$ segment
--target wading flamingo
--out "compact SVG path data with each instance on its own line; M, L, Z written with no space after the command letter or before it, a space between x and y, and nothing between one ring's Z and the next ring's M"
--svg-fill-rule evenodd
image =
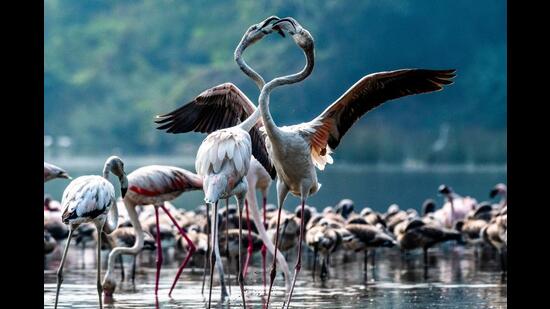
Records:
M455 70L442 70L408 69L370 74L360 80L316 118L309 122L291 126L277 127L269 111L269 95L276 87L294 83L307 77L311 72L313 65L307 65L310 69L291 76L276 78L265 85L262 89L259 100L259 104L266 135L266 144L269 155L277 173L277 188L279 213L289 192L301 199L302 213L308 197L318 191L320 187L317 178L315 167L323 170L327 163L331 164L333 160L330 154L339 144L343 136L359 118L369 111L389 100L409 95L441 90L444 85L451 84ZM292 18L284 18L268 26L275 30L283 29L292 35L293 39L305 52L308 63L314 63L314 43L312 35ZM301 268L301 250L304 231L303 222L300 228L300 236L296 266L291 289L286 302L289 307L297 275ZM271 277L275 277L276 260L274 260ZM271 295L268 291L268 303ZM277 227L277 236L279 227L279 221ZM277 251L277 239L275 247Z
M69 226L69 233L59 268L57 272L57 285L55 303L55 308L57 308L59 292L63 278L63 268L73 232L80 224L88 222L93 222L96 227L99 236L104 231L109 234L116 228L118 217L116 203L114 186L108 180L110 172L114 174L119 178L121 191L121 196L124 196L128 187L128 181L124 169L124 165L121 159L116 156L111 156L106 160L103 170L103 177L94 175L82 176L75 179L67 186L63 194L62 201L63 212L62 216L63 222ZM99 307L103 309L102 302L102 287L100 279L101 269L101 237L98 237L97 248L97 288L99 299Z
M158 117L157 123L164 124L158 129L167 129L167 133L179 133L193 131L210 133L201 146L197 156L197 172L199 168L199 155L207 151L208 147L216 146L218 151L218 163L203 161L203 164L212 165L215 174L225 164L224 149L217 146L222 138L220 132L235 131L230 133L232 134L244 132L252 143L251 152L263 166L274 178L274 170L268 159L261 135L258 129L260 125L256 124L260 116L260 111L256 109L250 100L233 84L227 83L209 89L202 93L193 101L174 111ZM235 59L243 71L255 81L260 88L264 83L263 78L254 71L242 60L241 55L245 48L261 39L266 33L261 32L262 27L274 20L278 20L278 17L271 17L258 24L250 27L244 35L235 52ZM264 243L271 252L286 266L286 262L281 254L277 255L273 245L270 241L260 220L255 201L255 195L251 198L253 192L246 194L250 187L255 188L255 184L248 185L244 177L243 182L249 188L244 188L243 191L253 203L252 212L255 224ZM246 158L239 158L236 164L240 165L244 163L247 175L250 163L250 157ZM233 153L238 154L232 145L226 158L232 160ZM221 198L231 192L219 192L217 199ZM239 283L242 287L243 276L239 273ZM288 266L286 276L288 291L289 285ZM225 128L229 126L235 126L224 130L212 131L219 128ZM239 215L241 216L242 205L239 205ZM222 286L222 298L225 290ZM210 142L212 145L202 147ZM222 110L222 113L217 113L216 110ZM221 266L217 269L222 272ZM243 288L241 288L242 293L244 298ZM208 169L206 165L204 172Z
M128 175L129 190L123 200L130 220L137 236L135 243L131 248L123 247L114 248L109 255L108 262L108 268L103 281L103 285L105 292L105 297L111 297L116 287L116 281L114 275L114 267L117 256L121 254L126 255L135 255L142 251L144 244L144 233L136 211L136 206L153 205L155 209L156 225L156 246L157 252L155 286L155 296L158 295L158 287L160 271L163 259L160 235L159 213L158 208L162 208L188 244L189 248L187 256L184 260L179 269L170 290L169 295L171 295L173 289L182 271L195 251L195 247L184 231L174 218L165 205L165 202L170 201L178 197L185 192L202 189L202 181L201 177L191 172L184 169L172 166L154 165L142 167L137 169Z

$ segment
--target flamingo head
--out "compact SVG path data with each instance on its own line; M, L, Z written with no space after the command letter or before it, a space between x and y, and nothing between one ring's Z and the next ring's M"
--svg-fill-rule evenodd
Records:
M500 194L505 194L507 191L507 187L505 184L499 183L490 191L490 197L493 198Z

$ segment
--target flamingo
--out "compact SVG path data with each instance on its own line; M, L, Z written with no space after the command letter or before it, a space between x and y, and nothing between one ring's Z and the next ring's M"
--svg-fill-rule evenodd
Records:
M44 230L44 255L48 254L54 251L54 250L57 246L57 242L56 241L49 232L45 229Z
M446 85L451 84L455 70L442 70L408 69L370 74L360 80L316 118L309 122L285 127L277 127L269 111L269 95L276 87L297 82L308 76L313 68L313 54L314 44L312 35L292 18L283 18L269 26L273 29L283 29L292 35L293 39L305 51L309 70L305 70L295 75L277 78L266 84L262 89L259 100L259 104L266 135L266 144L269 156L275 168L277 175L278 206L280 211L289 192L301 199L302 211L309 196L317 192L321 187L317 180L315 167L324 170L326 164L334 163L330 153L339 145L343 136L359 118L367 112L387 101L405 96L440 90ZM301 248L303 236L303 224L301 224L297 259L293 281L286 303L289 307L297 276L301 268ZM273 262L272 277L274 277L276 261ZM268 292L268 304L271 296ZM275 247L277 251L277 239Z
M502 197L498 205L497 203L497 208L500 210L507 206L507 187L504 183L499 183L491 190L490 195L491 198L495 198L498 194Z
M279 237L278 250L284 252L288 251L296 246L298 239L299 229L301 220L294 213L282 214L282 221L283 227L280 233ZM276 237L274 228L276 224L276 218L272 218L269 222L269 229L268 233L272 235L272 237Z
M336 213L341 215L344 219L348 219L349 216L353 213L354 209L354 203L352 200L348 199L343 199L334 208Z
M350 233L343 240L343 245L345 249L357 252L364 251L364 269L365 281L367 281L368 250L380 247L392 247L396 245L396 243L391 236L387 234L381 229L369 224L347 224L344 228Z
M67 172L63 169L50 163L44 162L44 182L57 178L72 179Z
M339 249L342 243L342 237L350 234L348 232L340 227L331 226L329 220L320 220L317 224L308 229L305 238L307 246L312 250L314 254L312 276L315 281L315 273L317 261L317 256L318 252L322 257L321 278L324 282L328 275L328 262L331 254Z
M372 225L375 225L379 223L385 226L386 226L386 223L382 218L381 214L372 210L372 209L368 207L366 208L365 208L361 211L360 216L364 218L366 222Z
M242 140L249 141L251 148L250 154L254 156L273 179L276 174L268 159L264 143L259 130L260 125L256 124L260 117L260 112L239 88L229 82L206 90L191 102L167 114L159 116L157 123L164 124L157 129L167 129L167 133L180 133L192 131L209 133L198 151L196 165L198 169L201 164L205 173L210 166L214 167L214 173L218 172L225 162L224 148L218 146L222 137L229 137L224 132L234 136L242 136ZM267 34L261 29L277 18L272 16L260 23L252 26L247 30L235 51L235 59L242 71L255 81L260 89L265 83L263 78L248 66L241 57L244 50ZM282 254L277 255L276 251L267 234L257 211L255 191L259 179L254 183L248 184L247 178L242 178L245 187L242 192L246 195L246 201L252 204L247 210L251 208L253 219L260 236L265 245L282 264L286 266L286 280L287 292L290 286L288 266ZM235 161L235 167L243 165L246 177L250 168L251 157L234 160L233 155L238 153L234 146L229 146L227 159ZM213 159L218 155L218 162L205 160L200 155L216 149L220 152L216 154L211 152ZM226 195L231 196L236 194L222 193L218 187L219 195L216 200ZM239 204L239 217L242 207ZM244 292L241 288L242 295L244 301ZM221 267L216 267L221 271Z
M98 235L101 235L103 231L110 234L116 228L118 217L116 203L114 186L109 182L109 173L117 175L120 182L121 196L124 196L128 187L128 181L124 169L124 163L118 156L111 156L106 160L103 170L103 177L94 175L82 176L75 179L67 186L63 194L62 201L63 213L62 215L63 223L69 225L69 233L59 268L57 272L57 286L55 302L55 308L57 308L59 293L63 277L63 269L71 238L74 231L81 223L93 222L96 227ZM102 286L100 281L101 269L101 237L98 237L97 248L97 288L99 299L99 306L103 309L102 298Z
M258 121L260 114L250 100L238 87L231 83L225 83L206 90L189 103L167 114L158 117L157 124L164 124L157 129L167 129L167 133L183 133L192 131L204 133L211 133L215 130L232 126L249 118L253 121ZM266 232L265 226L267 221L266 212L267 192L275 175L275 171L267 159L265 147L253 147L252 151L254 158L252 158L247 176L248 188L245 204L246 209L251 211L254 223L264 244L262 255L263 274L265 286L265 265L266 247L278 260L285 275L287 293L290 288L290 274L284 255L275 253L274 246ZM273 20L278 20L277 16L271 16L262 22L251 27L243 37L240 44L235 51L235 60L243 72L253 80L260 90L266 82L260 75L247 65L242 58L242 54L249 44L253 44L253 40L248 41L245 37L255 28L259 31ZM256 189L259 189L262 195L263 217L262 221L256 207ZM262 143L261 135L257 129L262 125L259 124L249 132L253 143ZM250 256L248 253L244 272L245 277ZM250 209L247 204L253 204Z
M179 268L169 293L170 296L181 273L196 249L192 242L170 212L165 202L173 200L186 192L202 189L203 182L200 176L187 170L178 167L159 165L149 165L137 169L128 175L129 190L123 200L131 223L135 230L136 238L134 245L130 248L124 247L115 247L108 256L108 268L103 281L104 288L106 297L111 297L116 287L116 281L114 277L114 271L115 259L120 255L135 255L142 251L144 244L144 232L136 210L137 206L153 205L155 210L156 226L156 248L157 252L155 286L155 296L158 296L158 286L161 267L163 260L159 219L159 207L163 210L185 239L189 247L188 254Z
M229 258L227 259L238 257L238 239L239 235L238 233L238 229L228 229L226 234L221 236L220 240L222 248L228 246L228 250L224 254ZM245 238L242 234L242 241L248 245L248 241L252 241L251 247L253 251L259 251L261 247L262 242L259 236L255 233L251 233L249 238L248 234Z
M44 199L44 229L57 241L64 239L68 236L69 231L67 227L63 222L62 215L62 209L59 202L51 199L51 197L47 196Z
M463 197L458 194L454 192L452 188L446 185L442 184L438 189L439 193L443 195L446 201L441 209L435 210L434 216L441 224L447 228L453 228L456 222L464 219L469 212L475 208L477 201L470 197Z
M504 276L506 272L507 267L506 263L507 251L507 208L505 207L494 217L491 220L487 225L482 228L480 233L482 240L494 247L498 252L500 256L500 260L502 275Z
M417 218L408 218L404 223L405 227L402 232L397 234L397 242L402 250L411 250L419 248L423 248L424 266L424 277L427 278L428 262L428 249L433 246L439 243L451 240L461 241L462 239L460 232L442 227L428 224Z
M481 237L481 230L491 221L493 209L491 204L487 203L482 203L476 210L472 210L465 218L463 221L457 221L455 225L455 229L460 232L461 232L466 243L473 245L477 257L477 245L483 242L483 240Z

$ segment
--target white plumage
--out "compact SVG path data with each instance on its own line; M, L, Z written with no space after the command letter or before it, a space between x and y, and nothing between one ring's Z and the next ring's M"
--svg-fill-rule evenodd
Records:
M114 186L108 181L109 173L113 173L119 178L121 190L121 195L124 197L128 184L127 178L125 174L122 161L119 157L111 156L106 161L103 170L103 177L93 175L78 177L69 184L64 191L61 204L63 209L62 215L62 219L65 224L69 225L69 234L57 274L57 286L55 302L55 308L57 308L59 293L63 277L63 268L71 239L74 231L82 223L92 222L96 226L98 238L97 243L97 288L99 299L99 307L102 308L102 287L100 279L101 251L101 238L100 236L103 231L110 233L117 227L118 215L118 210L116 204Z
M248 170L250 165L250 161L252 146L250 136L247 132L238 127L233 127L216 131L209 134L201 144L197 153L195 165L198 175L203 177L213 173L215 174L220 173L222 167L226 161L233 165L235 174L239 178L246 176Z
M101 220L105 219L99 216L106 216L111 207L116 204L114 186L104 178L100 176L90 175L92 176L83 176L79 177L70 183L64 191L61 204L62 204L63 213L62 217L65 224L79 224L92 221L97 218Z

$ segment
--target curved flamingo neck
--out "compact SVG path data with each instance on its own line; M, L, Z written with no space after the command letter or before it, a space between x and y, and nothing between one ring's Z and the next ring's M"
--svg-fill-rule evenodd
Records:
M138 215L135 208L136 204L131 202L127 199L124 199L124 204L133 227L135 231L136 239L134 244L132 248L121 247L117 247L113 249L109 255L108 262L108 268L104 278L104 285L106 280L114 282L114 278L112 278L114 271L115 262L118 255L123 254L137 254L143 246L144 240L144 233L141 225L138 218Z
M254 81L259 89L261 89L265 84L265 82L261 75L259 74L255 71L246 63L242 57L242 53L243 53L247 46L246 47L243 43L244 37L243 38L236 49L234 53L234 58L237 63L242 71Z
M306 63L303 69L299 72L294 74L276 78L272 80L263 87L259 99L260 109L266 132L272 141L272 137L276 137L280 135L280 130L275 123L269 109L269 99L271 91L280 86L296 83L302 81L310 75L314 66L314 61L313 46L309 49L303 51L306 58Z
M241 70L256 83L257 87L261 90L264 86L265 82L261 75L255 71L246 63L242 57L242 53L243 53L247 46L243 45L244 37L243 38L234 52L234 57ZM252 115L249 116L244 122L239 125L241 129L247 132L250 131L260 118L261 114L258 108L257 108Z
M505 207L506 205L507 207L507 193L505 190L502 194L501 199L499 204L501 209Z
M107 219L104 226L103 231L108 234L112 233L117 227L118 223L118 210L116 201L114 201L109 211ZM105 164L103 171L103 178L109 181L109 177L111 168L111 165L109 161Z
M115 200L109 211L107 219L104 225L103 230L106 234L110 234L117 228L118 222L118 209L116 201Z

